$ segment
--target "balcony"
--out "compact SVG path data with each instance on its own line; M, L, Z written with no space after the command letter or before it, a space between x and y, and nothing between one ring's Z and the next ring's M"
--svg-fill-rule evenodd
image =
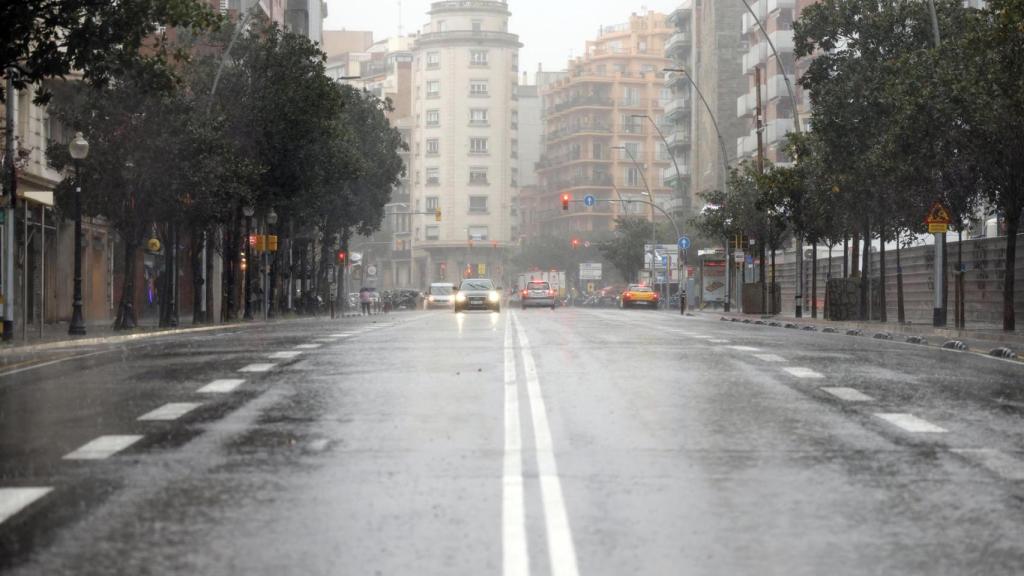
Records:
M685 130L677 129L666 135L666 139L669 149L675 149L689 147L691 141L689 131Z
M665 47L665 56L671 59L682 59L692 47L692 35L688 32L678 32L671 36Z
M680 29L684 28L686 23L692 16L692 0L684 0L681 5L670 13L666 21L670 25Z
M676 181L681 177L684 186L688 183L691 175L691 169L689 165L685 164L679 164L679 173L677 177L674 167L667 170L667 174L664 180L664 185L674 189L678 186Z
M792 10L795 6L795 0L762 0L751 5L752 10L757 14L762 23L766 23L768 17L780 10L787 9ZM746 32L751 32L759 29L756 22L749 12L744 11L742 19L742 30Z
M737 100L737 117L740 118L752 117L756 111L756 93L751 92L740 96Z
M671 101L664 107L665 119L675 122L691 113L692 109L692 101L688 98L679 98L677 97Z
M582 125L566 127L547 133L546 138L549 143L552 142L581 134L600 135L610 135L612 131L611 127L607 125Z
M746 157L757 151L757 136L756 131L751 131L750 135L739 137L737 140L737 157Z
M575 98L556 104L548 109L548 114L555 114L575 108L591 107L606 108L610 108L614 106L614 100L604 96L585 96Z
M599 173L599 174L580 176L567 179L551 181L547 183L547 192L556 193L575 188L598 187L613 187L613 180L610 174Z
M767 87L767 100L769 101L781 98L789 98L789 92L787 88L785 75L777 74L768 78ZM795 93L797 89L797 85L791 85ZM790 82L795 82L795 79L791 78Z
M765 141L766 145L773 145L782 142L787 134L794 130L794 123L793 119L787 118L779 118L768 123L765 131L766 137Z
M770 47L766 41L762 41L755 45L744 55L742 61L744 74L753 74L756 67L765 63L774 57ZM773 44L780 54L792 53L795 47L793 30L778 30L769 34Z
M689 90L690 86L689 80L684 73L677 72L670 72L665 75L664 82L665 87L674 91L678 91Z

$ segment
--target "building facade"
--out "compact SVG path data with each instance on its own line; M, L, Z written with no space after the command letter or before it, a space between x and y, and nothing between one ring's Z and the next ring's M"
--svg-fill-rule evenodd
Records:
M669 93L664 89L662 69L671 63L664 55L674 33L664 14L649 12L641 15L633 14L626 23L601 28L596 40L588 41L584 55L569 62L568 75L544 88L545 149L537 169L539 177L537 193L523 202L530 210L525 219L534 232L557 237L598 237L614 230L616 217L628 213L653 217L655 210L644 203L651 199L664 208L676 211L684 205L676 183L676 174L671 154L676 154L681 173L686 174L690 136L689 129L669 120L665 107ZM570 195L569 210L563 208L562 195ZM589 195L596 200L591 207L582 203Z
M509 31L510 13L506 2L494 0L445 0L431 4L430 22L414 42L412 110L412 174L411 199L414 212L424 212L412 222L412 248L417 286L442 281L455 281L464 277L491 277L501 282L506 274L505 263L515 241L512 234L517 191L519 39Z

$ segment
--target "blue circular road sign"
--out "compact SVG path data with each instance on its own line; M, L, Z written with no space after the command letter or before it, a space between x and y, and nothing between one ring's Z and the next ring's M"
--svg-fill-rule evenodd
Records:
M585 206L589 207L593 207L596 203L596 199L595 196L591 195L586 195L584 198L584 202Z
M691 242L689 237L684 235L679 238L677 244L680 250L688 250L690 246Z

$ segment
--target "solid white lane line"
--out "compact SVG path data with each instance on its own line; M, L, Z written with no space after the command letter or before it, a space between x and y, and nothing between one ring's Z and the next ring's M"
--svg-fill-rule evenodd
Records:
M952 452L962 455L975 461L1004 478L1017 481L1024 480L1024 462L1002 451L993 449L953 449Z
M357 334L358 333L338 333L340 334L335 334L331 335L332 337L337 338L345 338L353 336Z
M295 346L295 349L302 350L308 350L317 349L321 347L321 344L303 344Z
M785 362L784 358L775 354L754 354L754 357L766 362L770 362L777 363Z
M922 419L907 413L876 413L875 416L908 432L921 433L944 433L948 430Z
M723 339L717 339L713 338L709 340L709 342L719 344L726 344L730 342L729 340Z
M747 346L731 345L726 347L737 351L746 352L760 352L760 349L758 348Z
M507 316L506 320L505 343L504 430L505 434L502 494L502 532L503 576L528 576L530 572L528 541L526 531L524 483L522 468L522 449L521 426L514 340L511 323Z
M180 402L182 403L168 403L150 412L139 417L138 420L143 421L166 421L175 420L202 405L200 403Z
M255 363L246 366L238 370L240 372L252 373L263 372L267 372L273 369L277 365L273 363Z
M327 338L318 338L313 340L313 342L322 343L332 343L337 340L337 338L331 337Z
M302 354L302 351L284 351L271 354L267 357L270 359L292 359Z
M197 391L199 393L210 394L223 393L227 393L231 392L244 383L245 379L219 379L211 382Z
M782 369L797 378L806 379L820 379L824 377L823 375L809 368L803 367L786 367Z
M822 390L842 400L852 402L869 402L874 401L874 398L863 393L853 388L845 387L823 387Z
M553 443L548 421L546 407L541 391L539 378L526 333L517 316L514 312L512 318L516 327L524 368L533 427L536 450L536 456L545 520L550 567L552 576L577 576L579 572L572 534L554 453Z
M97 438L82 446L76 450L64 456L63 459L74 460L95 460L107 458L129 447L143 438L141 435L105 435Z
M22 487L18 488L0 488L0 524L16 514L53 490L51 487Z
M76 360L112 352L113 350L100 350L102 351L91 352L83 354L65 357L25 367L0 372L0 378L7 376L16 374L74 360Z

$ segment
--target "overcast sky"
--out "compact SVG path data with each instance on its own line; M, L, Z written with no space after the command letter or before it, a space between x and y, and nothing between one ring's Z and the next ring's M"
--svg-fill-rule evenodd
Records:
M529 72L531 81L539 61L546 71L564 69L569 56L578 56L583 50L585 41L595 37L600 26L626 22L632 12L640 12L643 8L668 13L679 4L680 0L649 0L645 2L630 0L508 0L511 13L510 31L519 35L524 46L520 54L521 69ZM324 29L372 30L376 39L397 35L399 23L399 0L328 0L328 16ZM429 20L427 13L432 0L401 0L403 25L406 33L420 30Z

